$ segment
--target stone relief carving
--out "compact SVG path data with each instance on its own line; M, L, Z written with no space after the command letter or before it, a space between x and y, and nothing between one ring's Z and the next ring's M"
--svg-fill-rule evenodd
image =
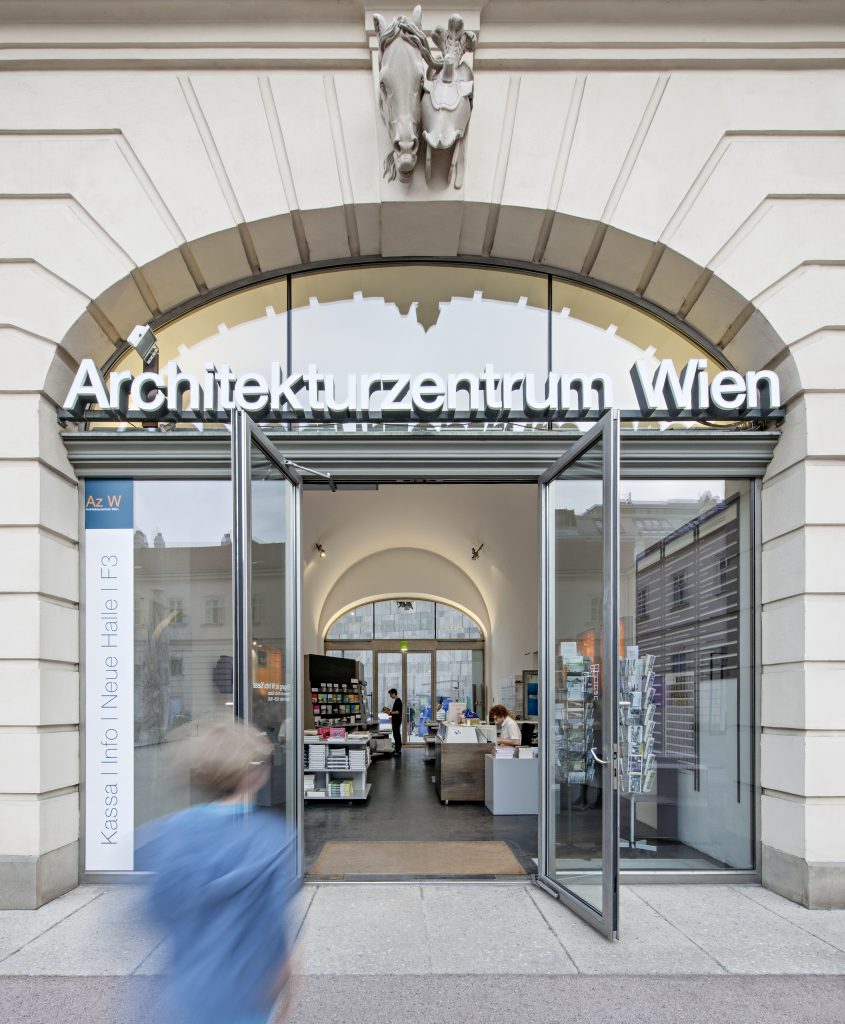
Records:
M410 181L418 159L420 143L425 147L425 170L427 183L431 181L431 154L433 149L454 150L448 175L455 188L462 187L465 164L465 140L472 107L473 91L473 73L463 56L475 50L477 41L475 33L465 30L463 19L456 14L449 18L447 26L435 28L431 38L442 56L436 56L422 28L421 6L416 5L410 18L401 15L389 24L380 14L373 15L379 43L379 98L380 110L392 143L392 150L384 160L384 176L391 180Z

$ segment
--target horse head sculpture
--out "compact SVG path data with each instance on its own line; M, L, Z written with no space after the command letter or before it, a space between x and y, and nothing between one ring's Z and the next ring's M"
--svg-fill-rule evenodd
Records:
M384 162L384 175L391 181L398 175L401 181L408 182L416 165L420 138L420 113L423 84L429 69L439 70L443 63L433 56L426 36L421 27L422 19L420 5L414 8L411 19L400 15L389 24L379 13L373 16L379 43L379 104L393 147Z
M454 148L449 173L456 189L462 186L465 161L465 135L471 113L473 92L473 72L463 60L465 53L475 51L477 41L475 33L465 30L463 19L458 15L453 15L449 20L446 28L437 27L431 36L443 55L441 69L429 74L423 84L424 92L421 105L422 135L426 145L426 180L431 181L431 150Z

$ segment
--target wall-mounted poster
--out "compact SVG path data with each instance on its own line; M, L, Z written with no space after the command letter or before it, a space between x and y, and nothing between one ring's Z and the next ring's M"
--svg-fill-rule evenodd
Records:
M133 642L134 616L133 482L129 480L86 480L84 501L86 597L85 626L86 749L85 793L86 815L85 866L88 871L132 870L134 865L134 673Z

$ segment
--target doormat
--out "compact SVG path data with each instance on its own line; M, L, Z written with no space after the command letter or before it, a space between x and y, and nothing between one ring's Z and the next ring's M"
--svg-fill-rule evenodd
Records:
M525 871L506 843L499 841L418 841L414 842L392 841L375 842L359 841L327 841L308 874L309 879L330 879L426 877L480 877L525 875Z

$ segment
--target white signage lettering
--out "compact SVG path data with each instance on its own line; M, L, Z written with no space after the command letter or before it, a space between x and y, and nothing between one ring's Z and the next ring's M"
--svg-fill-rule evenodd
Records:
M93 360L84 358L64 402L66 416L81 419L87 406L96 403L105 414L127 416L130 399L136 411L152 419L164 416L194 418L224 414L237 407L257 418L323 419L374 418L387 420L468 418L477 419L577 418L588 413L600 413L613 407L612 379L604 373L548 373L544 380L532 373L501 373L490 363L479 373L449 373L445 379L436 373L347 374L345 383L309 364L307 371L286 375L280 363L272 362L269 378L254 372L236 375L228 365L207 364L201 376L182 372L177 362L170 362L163 373L145 372L135 376L125 372L113 372L106 383ZM654 369L654 361L638 360L629 371L642 418L657 415L725 418L762 416L780 410L779 377L772 371L746 372L720 371L710 380L707 359L690 359L679 373L671 359L662 359Z

